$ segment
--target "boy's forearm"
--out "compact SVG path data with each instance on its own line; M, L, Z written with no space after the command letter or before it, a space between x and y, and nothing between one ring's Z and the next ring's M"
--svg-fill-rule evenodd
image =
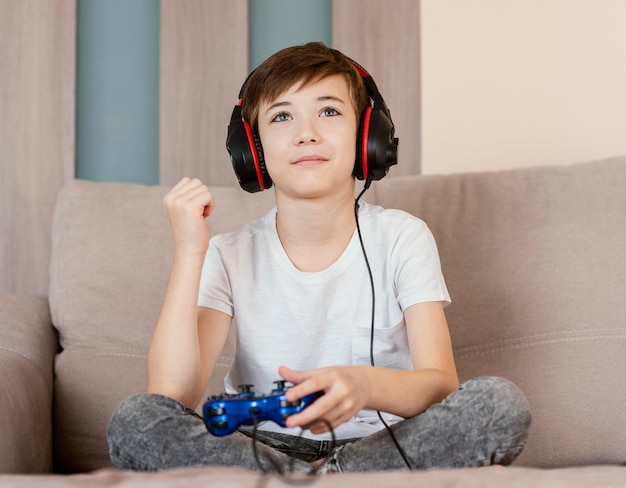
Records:
M172 397L192 407L199 395L196 391L201 383L202 370L199 347L197 323L197 300L202 262L199 258L176 256L160 314L153 334L148 353L148 390L153 393L157 393Z
M440 402L447 396L458 388L459 384L456 374L451 374L437 369L425 369L414 371L401 371L378 367L365 366L360 368L359 375L368 392L368 401L365 407L394 414L404 418L412 417L421 413L433 404Z

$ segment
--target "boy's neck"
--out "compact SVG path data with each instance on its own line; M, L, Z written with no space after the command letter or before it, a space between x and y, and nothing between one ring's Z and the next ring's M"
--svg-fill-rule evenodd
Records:
M353 235L356 225L354 214L354 190L350 193L336 194L331 198L304 200L305 199L291 200L277 195L277 212L276 225L279 238L286 253L296 268L310 272L321 271L327 268L337 260L345 250Z

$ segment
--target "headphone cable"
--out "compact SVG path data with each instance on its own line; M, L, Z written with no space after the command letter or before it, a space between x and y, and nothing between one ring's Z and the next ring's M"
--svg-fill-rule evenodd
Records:
M370 365L375 367L374 354L375 316L375 288L373 275L362 237L358 216L359 204L360 199L370 186L372 181L372 177L367 177L364 187L355 200L354 215L355 213L356 226L363 257L367 268L371 291L371 300L372 304L371 311L370 346L369 350L370 358ZM411 472L413 469L407 456L390 427L384 419L380 411L376 410L377 415L387 431L391 439L407 467Z

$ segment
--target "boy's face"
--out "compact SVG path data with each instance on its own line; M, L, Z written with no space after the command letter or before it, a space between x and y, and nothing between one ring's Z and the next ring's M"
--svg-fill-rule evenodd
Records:
M293 86L275 100L261 104L259 108L258 130L262 145L266 167L274 183L277 192L281 192L302 198L311 198L344 189L354 188L353 170L356 150L357 118L348 90L348 84L342 75L334 75L301 87L299 83Z

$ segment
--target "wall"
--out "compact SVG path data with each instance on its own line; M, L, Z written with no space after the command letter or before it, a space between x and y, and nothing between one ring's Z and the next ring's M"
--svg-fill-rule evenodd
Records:
M626 59L624 55L626 2L619 0L398 0L332 0L332 44L362 63L371 72L392 112L400 139L399 166L391 169L392 175L493 170L522 166L560 164L626 154ZM60 186L74 176L76 88L76 0L0 0L0 283L0 292L47 293L51 215ZM236 184L224 145L227 122L238 90L249 69L248 1L244 0L160 0L159 147L159 181L169 185L185 174L200 176L212 184Z
M237 184L225 146L226 129L238 91L248 71L247 47L248 43L248 2L240 0L161 0L160 125L160 183L173 186L182 176L198 177L212 185L232 185Z
M333 45L363 65L373 77L391 113L396 130L396 135L399 139L398 164L390 169L390 175L407 175L420 173L421 162L420 145L420 96L420 2L415 0L395 0L391 1L371 0L333 0Z
M0 0L0 292L21 292L47 294L51 218L58 191L65 181L73 177L74 165L75 58L76 9L74 0Z
M467 0L423 0L421 30L422 54L422 166L424 173L449 173L499 169L523 166L559 164L596 159L626 153L626 28L626 3L622 0Z

